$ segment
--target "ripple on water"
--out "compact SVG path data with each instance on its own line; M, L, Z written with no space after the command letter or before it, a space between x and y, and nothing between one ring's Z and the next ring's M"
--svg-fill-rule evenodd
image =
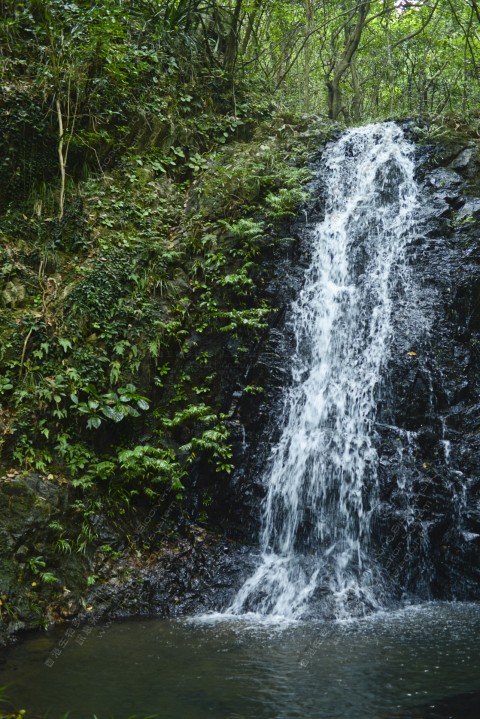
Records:
M163 719L295 719L385 719L393 716L431 719L426 711L441 700L480 691L480 606L475 604L431 603L349 621L325 622L268 623L254 616L229 618L224 615L191 620L142 620L114 623L102 634L96 627L80 645L76 640L84 634L79 629L63 649L64 633L58 631L37 636L4 652L5 660L0 684L10 684L14 703L40 715L48 710L52 719L70 710L72 719L122 717L156 714ZM44 663L60 647L61 652L50 669Z

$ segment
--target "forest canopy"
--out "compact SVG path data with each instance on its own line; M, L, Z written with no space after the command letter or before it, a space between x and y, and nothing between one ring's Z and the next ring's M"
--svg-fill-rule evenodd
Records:
M45 97L60 104L54 110L65 122L69 111L78 123L88 96L90 128L115 110L104 107L114 92L123 105L157 83L159 74L206 84L216 101L214 85L225 92L234 108L236 84L248 83L280 102L305 112L328 113L331 118L354 122L382 116L428 112L437 114L475 112L479 97L478 71L480 10L478 0L220 0L114 0L67 2L60 0L1 0L1 26L2 84L34 84Z

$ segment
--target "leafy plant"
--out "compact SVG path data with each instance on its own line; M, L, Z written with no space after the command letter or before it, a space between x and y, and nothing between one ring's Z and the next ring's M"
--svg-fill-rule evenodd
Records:
M151 495L153 490L148 485L167 484L176 494L177 499L181 499L181 493L183 489L182 480L184 473L172 450L167 450L147 445L137 445L133 450L121 450L118 455L119 465L128 481L136 480L147 495Z
M46 569L46 563L42 555L35 557L31 557L26 560L26 565L34 575L40 579L42 583L47 584L53 584L58 582L60 580L54 574ZM36 582L32 582L32 586L36 586Z

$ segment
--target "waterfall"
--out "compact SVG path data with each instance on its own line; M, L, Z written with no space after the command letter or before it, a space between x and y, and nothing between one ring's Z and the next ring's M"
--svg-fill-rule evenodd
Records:
M303 288L290 312L296 348L292 362L292 384L285 398L281 435L265 477L266 495L263 503L259 566L243 585L226 612L239 615L247 612L296 618L304 616L317 601L329 606L337 617L380 605L382 593L382 575L371 550L371 517L378 501L377 458L372 436L384 367L388 360L393 332L394 297L398 293L409 294L406 249L414 234L418 192L414 179L413 148L393 122L350 130L326 149L320 171L326 184L325 217L311 232L312 259Z

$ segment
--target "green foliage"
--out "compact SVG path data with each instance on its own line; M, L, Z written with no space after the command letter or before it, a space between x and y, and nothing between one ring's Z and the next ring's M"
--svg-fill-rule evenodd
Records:
M289 216L294 216L298 210L299 205L307 200L308 194L298 187L292 188L282 188L276 193L270 193L266 198L266 203L273 218L277 219L283 219Z
M169 505L182 499L184 481L196 462L210 462L215 476L234 469L221 367L226 362L241 364L266 330L272 310L265 298L265 287L275 271L274 261L285 219L293 216L306 197L304 188L310 176L305 162L329 131L322 123L306 138L309 121L274 113L272 104L247 57L263 21L252 3L240 5L215 2L128 3L106 0L96 4L29 1L2 6L0 124L4 147L0 162L0 292L7 290L8 304L0 310L0 407L2 460L70 484L73 513L80 524L76 535L52 521L51 542L57 554L88 553L91 543L97 541L95 516L102 511L121 516L143 497ZM46 558L33 556L28 570L37 582L55 585ZM245 390L255 395L261 389L251 386ZM244 36L251 20L250 41Z
M46 563L43 556L37 556L35 557L31 557L26 560L26 565L32 574L40 580L44 584L56 584L60 581L54 574L46 569ZM32 586L36 586L36 582L32 582Z
M36 236L47 237L48 218L18 223L18 215L6 214L3 225L8 236L14 224L28 242L24 245L8 241L8 262L20 278L29 277L30 287L24 308L20 308L4 346L2 393L11 412L11 457L23 466L43 472L61 472L75 489L89 497L98 487L120 506L127 506L140 493L152 498L166 492L180 499L184 477L193 463L205 456L219 472L232 472L232 454L225 415L220 411L219 378L212 364L218 362L219 349L211 351L212 344L225 347L225 337L231 337L237 347L235 359L238 363L266 329L271 309L262 297L263 276L268 267L262 258L276 248L278 223L306 197L296 184L305 184L311 174L299 166L305 162L305 143L266 127L258 140L215 152L208 165L202 161L196 183L177 183L165 177L166 157L190 170L190 154L176 145L160 159L158 152L128 153L112 175L88 178L79 185L75 210L67 204L61 240L55 250L55 264L31 250ZM84 552L91 537L88 503L82 511L85 521L77 546ZM57 553L73 552L72 539L59 529L55 541ZM274 206L273 197L280 197L280 206Z
M180 493L183 489L182 480L184 473L172 450L165 450L148 445L137 445L133 450L121 450L118 455L119 466L123 471L126 478L130 481L134 480L142 484L149 484L168 483L172 490L176 492L177 499L182 498ZM150 496L156 494L152 489L147 487L144 491Z
M27 713L25 709L14 710L8 698L8 694L7 693L8 687L0 686L0 719L25 719ZM1 615L4 605L0 604L0 615Z
M81 402L77 394L71 393L72 408L81 415L87 415L86 425L88 429L98 429L105 418L117 423L128 417L140 417L140 410L149 410L149 403L146 397L139 394L133 384L129 384L125 387L120 387L116 393L112 391L99 395L93 385L88 385L83 389L89 398L87 401Z

